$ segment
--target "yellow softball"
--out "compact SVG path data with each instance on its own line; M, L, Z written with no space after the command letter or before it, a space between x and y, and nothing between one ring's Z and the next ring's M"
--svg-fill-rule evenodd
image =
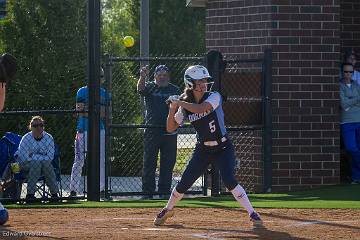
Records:
M126 36L123 38L123 42L124 46L128 48L133 47L134 43L135 42L133 37L131 36Z

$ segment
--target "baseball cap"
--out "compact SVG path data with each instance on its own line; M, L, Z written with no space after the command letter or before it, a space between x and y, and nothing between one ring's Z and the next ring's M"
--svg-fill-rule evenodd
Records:
M160 71L164 71L169 72L169 68L165 65L158 65L155 69L154 74L156 74L160 72Z

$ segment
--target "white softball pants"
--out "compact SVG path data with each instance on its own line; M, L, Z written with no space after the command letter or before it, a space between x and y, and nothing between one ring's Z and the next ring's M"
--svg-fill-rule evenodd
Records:
M71 174L70 190L78 193L82 193L85 190L84 187L81 190L81 180L82 170L86 156L87 150L87 132L82 132L84 133L77 132L75 139L75 156ZM100 191L103 191L105 188L105 130L101 130L100 133Z

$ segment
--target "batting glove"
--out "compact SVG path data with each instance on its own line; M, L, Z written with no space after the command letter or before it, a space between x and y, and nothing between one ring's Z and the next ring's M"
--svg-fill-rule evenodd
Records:
M179 107L178 111L175 113L174 118L177 123L181 126L184 123L185 113L184 109L181 107Z
M169 104L175 101L179 101L179 95L172 95L170 96L169 97L166 101L165 100L166 104Z

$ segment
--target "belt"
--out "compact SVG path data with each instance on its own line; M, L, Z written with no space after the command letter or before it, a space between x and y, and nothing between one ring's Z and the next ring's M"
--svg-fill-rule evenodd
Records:
M209 146L216 146L223 142L226 142L227 140L227 139L225 136L223 137L218 141L214 140L216 141L209 141L203 142L204 145Z

